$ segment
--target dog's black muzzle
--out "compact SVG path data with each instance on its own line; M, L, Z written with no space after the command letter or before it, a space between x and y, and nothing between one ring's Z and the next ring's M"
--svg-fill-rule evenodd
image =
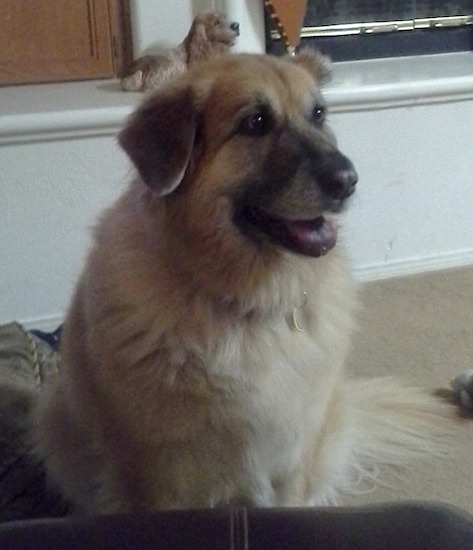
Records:
M303 133L294 128L289 128L280 134L276 147L268 162L268 172L275 174L277 182L276 187L280 189L293 184L294 180L300 179L315 183L321 192L329 210L339 210L338 206L354 193L358 179L357 173L351 161L337 148L335 140L329 130L309 134ZM273 192L276 186L272 183Z
M341 163L332 170L323 173L318 179L319 184L323 192L328 195L331 199L340 200L344 200L353 194L358 180L358 176L351 162L344 156Z
M350 160L338 151L334 151L324 159L322 171L316 170L316 177L319 187L326 196L328 200L329 209L333 211L339 211L343 208L346 199L354 193L358 179L357 173L353 165Z

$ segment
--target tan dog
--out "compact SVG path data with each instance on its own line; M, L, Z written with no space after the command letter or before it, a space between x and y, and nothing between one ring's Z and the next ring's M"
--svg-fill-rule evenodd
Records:
M337 238L335 214L354 190L356 175L352 164L338 149L325 121L325 108L319 87L327 74L327 61L322 56L306 52L288 60L256 55L223 56L203 64L148 98L132 117L120 136L120 142L140 173L123 196L104 215L95 231L95 242L66 319L63 341L64 368L42 411L40 438L50 476L80 511L103 512L218 506L244 502L259 506L296 506L335 503L342 494L385 467L402 465L414 458L444 451L444 436L453 425L454 410L422 391L386 379L347 381L343 370L352 328L355 293Z
M239 33L239 27L238 23L227 24L224 17L219 13L209 10L201 13L194 20L187 36L181 44L168 52L162 54L142 56L132 63L120 80L122 89L126 91L142 91L155 90L173 78L181 74L196 63L219 54L227 53L234 44Z

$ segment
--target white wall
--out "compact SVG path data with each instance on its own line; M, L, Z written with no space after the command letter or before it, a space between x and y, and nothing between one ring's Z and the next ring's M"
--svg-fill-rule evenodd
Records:
M100 210L114 198L124 187L129 165L111 137L90 138L11 145L0 147L0 165L3 171L0 186L0 323L13 320L30 321L32 325L54 325L62 314L90 242L90 231Z
M472 134L473 100L334 113L331 117L331 123L338 136L341 149L354 160L360 175L359 189L349 212L344 216L342 233L355 268L363 278L382 276L473 262L473 234L470 211L473 200ZM18 320L35 327L52 328L60 320L90 241L90 228L100 210L122 190L128 177L129 163L116 144L114 131L108 135L8 144L0 148L0 164L2 171L0 188L0 323ZM174 45L186 32L197 4L188 0L135 0L133 4L139 48L145 48L158 36ZM261 46L261 34L256 23L261 14L256 0L221 0L237 20L248 18L252 23L245 28L239 45L257 51Z
M240 37L234 51L245 51L264 52L263 12L262 3L258 0L131 0L132 28L134 40L134 49L136 56L157 42L161 45L174 46L184 38L188 31L193 18L202 9L216 9L226 14L229 21L238 21L240 25Z
M130 6L132 21L132 28L135 56L139 55L142 51L149 47L158 40L164 46L174 46L180 42L180 38L184 38L188 31L192 18L192 2L180 0L131 0Z
M473 136L470 123L473 118L473 100L438 104L335 114L330 117L332 126L339 139L339 145L355 162L359 175L358 190L354 197L354 202L344 218L344 235L355 267L364 279L458 265L473 262Z

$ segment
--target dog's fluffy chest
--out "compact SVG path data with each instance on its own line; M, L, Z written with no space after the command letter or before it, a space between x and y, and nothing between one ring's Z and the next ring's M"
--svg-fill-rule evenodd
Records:
M321 430L339 374L332 364L333 349L327 351L317 340L308 326L301 333L293 327L290 318L285 317L257 328L253 326L222 340L207 361L208 370L216 380L220 380L224 389L230 389L230 394L233 436L237 441L245 434L244 443L233 458L238 462L236 479L237 491L249 497L259 505L274 505L285 501L276 485L281 481L292 477L300 467L309 446ZM240 479L244 481L242 487L238 486Z

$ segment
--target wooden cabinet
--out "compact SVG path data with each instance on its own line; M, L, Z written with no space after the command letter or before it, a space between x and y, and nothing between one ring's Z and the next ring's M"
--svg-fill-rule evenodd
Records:
M127 0L0 0L0 84L12 84L105 78L120 74L124 63L128 62L131 51L131 34L129 30L129 13Z

